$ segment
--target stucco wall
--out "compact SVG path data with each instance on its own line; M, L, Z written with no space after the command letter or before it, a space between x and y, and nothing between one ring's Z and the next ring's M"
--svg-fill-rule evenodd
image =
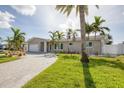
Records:
M52 51L60 51L67 52L71 52L80 53L81 49L81 45L80 41L70 41L68 42L61 42L63 45L63 49L56 49L56 50L53 48ZM101 44L100 40L90 40L86 42L92 42L92 47L88 47L86 48L86 52L89 54L101 54ZM72 43L72 45L69 45L69 43ZM53 47L55 46L51 46ZM53 50L53 49L54 49L55 50Z
M38 45L39 49L39 52L44 52L42 51L46 52L47 51L46 47L44 50L44 42L48 42L46 40L38 38L32 38L32 39L28 41L28 50L30 53L29 47L32 45L36 45L34 44Z

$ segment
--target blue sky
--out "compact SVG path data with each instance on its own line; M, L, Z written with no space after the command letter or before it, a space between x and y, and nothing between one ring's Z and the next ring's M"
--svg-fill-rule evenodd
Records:
M69 17L67 17L64 15L55 10L55 6L48 6L44 5L40 6L2 6L1 4L0 9L0 37L4 38L4 40L7 36L11 36L12 32L10 31L10 27L12 26L19 27L22 31L26 33L26 40L32 37L38 37L45 38L49 38L49 31L53 31L58 30L63 31L70 26L70 24L75 28L79 28L79 20L78 15L76 18L75 11L73 11ZM123 41L124 41L124 6L115 6L109 5L111 6L100 6L99 5L100 9L96 9L95 6L89 6L89 15L86 17L86 21L91 22L93 22L93 17L96 16L103 16L101 17L107 21L102 25L107 26L111 29L110 35L111 33L112 37L113 35L114 43L120 43Z

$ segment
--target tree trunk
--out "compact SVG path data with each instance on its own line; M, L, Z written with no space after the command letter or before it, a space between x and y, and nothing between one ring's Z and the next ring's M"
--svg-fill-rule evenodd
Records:
M88 41L89 39L89 33L88 35Z
M85 6L81 5L79 7L80 18L80 22L81 36L81 57L80 61L83 63L88 63L89 61L87 54L84 52L86 51L85 48L85 41L86 43L85 38L85 20L84 7Z
M96 30L95 32L95 41L96 39Z

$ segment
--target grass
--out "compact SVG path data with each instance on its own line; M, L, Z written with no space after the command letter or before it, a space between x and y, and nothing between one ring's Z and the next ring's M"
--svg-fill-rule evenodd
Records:
M31 80L24 85L23 87L26 88L123 88L124 86L124 56L120 56L115 58L97 57L90 57L90 61L89 65L83 64L81 64L80 60L79 62L80 56L78 55L61 54L58 56L58 60L51 66L36 76Z
M19 58L15 57L8 57L4 54L0 54L0 63L3 63L13 61Z

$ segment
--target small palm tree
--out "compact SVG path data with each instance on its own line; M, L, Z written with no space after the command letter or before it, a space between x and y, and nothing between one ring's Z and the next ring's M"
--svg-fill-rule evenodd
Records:
M55 34L56 32L56 36L58 41L63 39L65 35L64 36L64 32L56 31Z
M69 28L65 31L67 31L67 39L73 39L71 40L75 41L77 36L78 36L77 31L78 30L74 30L70 28Z
M71 28L69 28L65 31L67 32L67 36L66 37L67 39L71 39L73 31Z
M22 45L25 41L25 36L24 38L25 34L26 33L20 32L22 31L18 28L11 28L12 32L13 32L13 36L14 48L16 50L20 50L22 46Z
M78 35L76 30L75 29L72 33L72 40L75 41Z
M50 35L49 35L51 40L52 41L50 41L52 45L53 45L57 42L57 37L56 32L49 31ZM53 46L52 46L52 50L54 50L54 46Z
M92 23L93 27L93 30L95 34L95 38L96 38L96 34L99 33L101 34L99 35L105 35L105 31L109 31L111 30L107 27L102 27L102 24L106 21L100 17L102 16L96 16L94 17L95 21L95 22Z
M88 23L85 23L86 34L88 35L88 39L89 41L89 36L90 34L93 30L93 26Z
M4 42L3 41L2 37L0 37L0 43Z
M81 62L88 63L89 61L87 54L85 52L85 14L88 15L88 6L86 5L57 5L56 8L56 10L61 12L62 13L67 15L68 17L74 8L76 11L76 15L80 14L79 15L80 21L80 26L81 32L80 30L81 34ZM99 7L97 6L96 6L97 8Z
M110 45L113 43L113 39L111 35L110 34L106 34L108 35L104 35L107 37L108 41L108 42L105 44Z
M6 37L8 38L4 41L7 42L8 46L8 50L12 49L13 47L13 42L12 37Z

